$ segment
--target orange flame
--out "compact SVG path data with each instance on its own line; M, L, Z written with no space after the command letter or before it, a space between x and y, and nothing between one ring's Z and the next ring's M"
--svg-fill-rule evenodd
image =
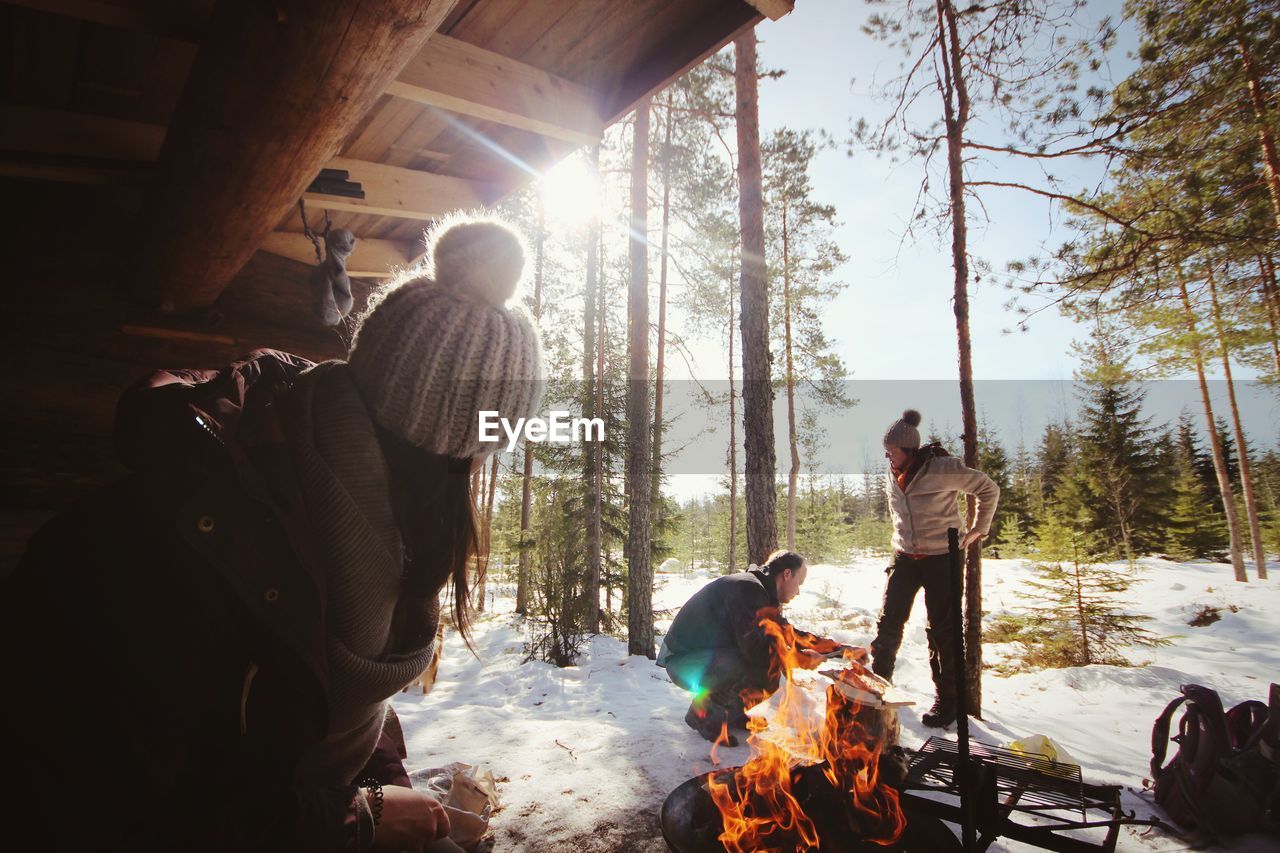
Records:
M705 786L722 815L723 829L719 839L728 853L774 850L817 850L819 843L817 828L798 800L795 788L800 766L826 762L822 773L835 790L849 793L848 830L867 841L887 845L897 841L906 825L896 790L879 783L878 760L884 741L883 718L877 713L866 715L862 706L832 686L826 692L826 712L819 724L814 699L793 681L793 669L807 668L803 653L806 638L798 637L791 625L778 622L775 609L761 610L759 623L775 646L770 672L781 677L778 707L768 738L763 735L764 725L753 725L748 741L753 755L735 775L710 774ZM766 697L744 693L744 706L750 708ZM846 652L845 659L854 660L862 655Z

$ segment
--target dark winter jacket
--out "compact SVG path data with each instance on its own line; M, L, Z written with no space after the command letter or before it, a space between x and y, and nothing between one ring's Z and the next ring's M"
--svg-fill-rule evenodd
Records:
M0 584L0 631L4 689L4 777L19 790L4 793L6 826L31 825L46 848L206 850L343 850L368 841L369 825L360 820L355 784L320 786L295 773L300 755L326 734L329 678L324 645L324 582L290 488L290 461L272 405L311 363L282 353L263 351L223 371L158 373L123 396L116 419L117 451L132 475L85 498L36 532L18 569ZM404 779L403 750L388 727L365 771L389 782Z
M699 589L681 608L663 642L663 653L658 662L663 665L672 658L715 649L735 648L747 664L763 671L777 671L777 647L760 622L767 619L779 625L791 624L781 615L774 579L754 566L747 571L718 578ZM815 635L795 630L798 644L804 646L817 639Z

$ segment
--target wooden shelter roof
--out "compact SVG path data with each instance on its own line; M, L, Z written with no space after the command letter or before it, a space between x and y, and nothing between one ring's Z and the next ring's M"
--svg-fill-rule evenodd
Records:
M349 228L361 239L351 269L372 277L415 256L423 223L450 210L493 203L575 149L599 139L604 127L769 13L774 17L790 10L791 0L436 0L447 9L436 30L352 128L329 167L345 169L366 191L364 200L306 193L308 208L329 211L335 226ZM144 184L151 177L209 27L214 0L10 0L0 11L9 31L7 73L0 81L0 176L91 184ZM295 211L288 210L258 247L304 261L312 255Z
M264 345L317 359L345 357L350 328L324 328L310 314L306 273L315 259L296 210L299 198L360 238L348 267L354 275L375 278L415 258L424 222L457 208L492 204L580 146L596 141L608 124L761 19L790 12L791 0L124 0L0 0L0 187L8 211L5 364L0 374L0 471L6 487L0 509L0 575L12 565L31 531L68 501L121 473L110 440L115 402L123 389L157 367L217 367ZM365 192L362 200L306 191L321 168L344 168ZM366 300L372 282L356 280L356 309Z

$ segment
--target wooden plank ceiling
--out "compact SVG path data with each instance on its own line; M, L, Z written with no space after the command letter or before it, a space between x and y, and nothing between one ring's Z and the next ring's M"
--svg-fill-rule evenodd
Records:
M774 18L791 10L792 0L455 0L423 48L412 57L350 133L330 167L346 169L365 191L364 200L306 193L308 211L327 211L335 227L349 228L361 238L350 266L357 275L376 277L414 257L424 223L452 210L492 204L578 147L597 141L606 125L767 14ZM210 22L214 0L10 0L0 7L9 73L0 79L0 177L147 188ZM299 215L291 209L259 244L259 248L304 262L313 258Z

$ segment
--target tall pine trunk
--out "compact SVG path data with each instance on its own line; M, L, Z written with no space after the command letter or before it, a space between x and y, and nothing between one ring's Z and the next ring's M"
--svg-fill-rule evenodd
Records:
M652 495L654 506L655 523L661 523L662 442L664 429L663 414L667 300L668 282L668 249L670 214L670 154L673 118L673 96L668 94L666 106L663 147L661 154L662 181L663 185L660 249L658 316L656 354L653 438L653 474Z
M770 369L767 280L764 251L762 176L758 113L758 84L755 32L750 29L735 40L735 75L740 224L742 252L740 281L743 384L743 413L746 461L747 543L749 560L760 565L777 546L776 460L774 443L773 398Z
M1264 255L1258 256L1263 297L1263 305L1271 332L1271 342L1277 379L1280 380L1280 296L1276 292L1276 281L1274 265L1268 257Z
M1206 378L1203 358L1196 321L1184 279L1179 271L1179 287L1190 344L1197 374L1212 452L1215 471L1228 524L1231 558L1235 580L1241 582L1248 582L1242 554L1240 530L1222 442L1217 429Z
M519 547L515 612L519 615L525 615L528 611L531 508L531 490L534 460L533 442L524 442ZM535 322L540 320L545 251L545 213L542 199L539 195L538 206L538 227L535 248L534 303L533 307Z
M1241 58L1249 91L1250 104L1256 120L1263 159L1264 178L1269 192L1278 229L1280 229L1280 156L1277 152L1277 145L1272 129L1267 102L1268 95L1263 88L1255 61L1246 38L1244 17L1239 14L1233 35Z
M587 577L584 587L584 623L587 631L595 633L600 631L601 535L601 487L598 475L599 459L602 449L597 442L584 441L583 471L585 488ZM597 311L603 312L603 304L597 304L597 293L599 289L599 243L600 221L598 212L591 217L587 240L586 280L584 286L583 341L582 361L583 411L595 411L595 416L600 417L595 370L597 359ZM592 170L598 170L599 145L592 148Z
M477 598L476 609L482 613L485 609L485 599L492 544L492 524L495 504L496 486L499 474L499 454L495 452L492 456L491 465L488 473L487 492L485 503L483 526L483 533L484 549L483 566L477 587Z
M595 545L589 557L594 561L594 573L601 578L603 565L608 562L608 553L603 553L604 545L602 530L602 506L605 481L604 474L604 446L597 444L594 456L594 467L591 478L594 490L594 499L590 518L589 539ZM605 284L605 275L598 273L599 287L596 301L598 320L596 343L596 375L593 417L603 421L605 403L607 319ZM613 604L613 585L607 578L602 578L605 588L606 603L602 621L612 622ZM603 268L603 234L601 229L596 229L600 232L596 241L601 268ZM593 167L598 174L599 158L599 147L593 150Z
M737 471L737 424L735 378L735 296L733 284L733 276L731 272L728 285L729 301L729 343L728 354L729 376L729 450L730 490L728 571L732 573L736 571L738 478Z
M792 301L789 256L788 210L787 199L782 199L782 239L783 255L782 266L784 294L785 383L787 399L788 432L790 456L790 467L788 476L786 541L788 550L796 550L796 520L798 479L801 466L798 444L795 411L795 382L792 335Z
M979 464L969 325L967 243L963 146L970 107L961 55L955 9L951 0L936 0L939 43L943 55L939 64L944 72L943 103L946 135L954 281L953 309L957 328L960 396L962 409L964 465L976 469ZM981 542L976 542L967 550L964 581L964 619L965 671L971 715L981 719L982 696L981 691L982 658L981 644ZM971 529L976 517L976 505L972 496L967 496L966 526Z
M1226 337L1214 276L1210 269L1208 280L1215 331L1218 340L1237 445L1240 474L1257 577L1264 580L1268 577L1265 551L1247 446L1239 411L1231 369L1229 346Z
M629 321L628 444L627 464L629 488L629 533L627 541L628 587L628 648L630 654L654 658L654 627L652 603L653 570L650 551L650 488L652 484L651 425L649 402L649 327L647 241L649 101L645 99L636 109L631 180Z

